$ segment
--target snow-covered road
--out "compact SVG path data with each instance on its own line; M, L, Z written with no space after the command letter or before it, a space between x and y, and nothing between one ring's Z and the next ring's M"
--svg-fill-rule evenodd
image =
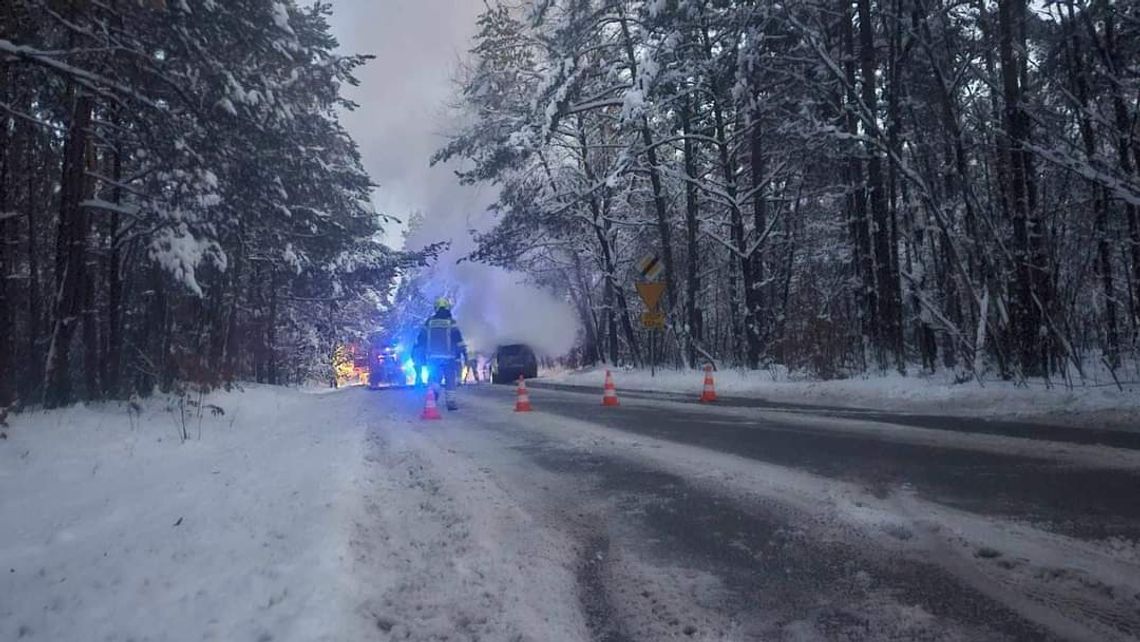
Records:
M707 408L649 398L623 398L621 408L602 409L597 394L534 388L535 413L513 413L514 389L483 386L461 390L462 409L437 422L421 422L419 391L352 389L324 395L260 388L214 398L226 416L194 418L191 442L175 438L177 415L150 406L138 417L115 406L19 416L0 451L0 639L57 640L903 640L1128 640L1140 635L1140 510L1132 500L1140 466L1137 450L919 427L759 408Z

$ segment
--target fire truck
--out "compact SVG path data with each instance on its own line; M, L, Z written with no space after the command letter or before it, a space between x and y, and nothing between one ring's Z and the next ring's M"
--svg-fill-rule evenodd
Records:
M376 389L388 387L395 387L414 384L416 378L415 365L399 343L388 338L375 334L369 341L367 382L371 389Z

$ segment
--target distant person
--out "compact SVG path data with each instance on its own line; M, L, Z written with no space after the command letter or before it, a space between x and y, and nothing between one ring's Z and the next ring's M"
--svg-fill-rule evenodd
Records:
M476 384L480 383L480 374L478 368L478 357L469 355L466 359L464 365L464 384L468 383L468 379L472 380Z
M451 313L451 302L442 296L436 301L434 314L426 321L418 336L414 350L417 358L417 362L428 366L430 385L444 383L444 393L446 409L454 411L458 409L454 391L459 379L460 365L466 361L467 352L462 335Z

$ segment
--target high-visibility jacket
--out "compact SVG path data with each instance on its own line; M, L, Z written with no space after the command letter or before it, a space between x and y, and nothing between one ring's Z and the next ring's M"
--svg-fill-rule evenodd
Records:
M416 351L420 361L444 359L454 359L460 357L466 357L466 347L461 333L449 310L441 309L426 321L420 333L416 343Z

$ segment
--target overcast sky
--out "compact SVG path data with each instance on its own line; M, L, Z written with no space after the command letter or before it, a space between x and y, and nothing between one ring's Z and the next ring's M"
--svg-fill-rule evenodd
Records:
M446 105L453 93L451 80L455 66L470 46L477 15L484 6L482 0L333 0L333 30L345 52L374 54L377 58L357 72L362 85L346 92L361 107L344 118L344 123L359 144L367 170L379 187L373 198L378 210L404 220L413 211L423 211L430 221L431 235L442 238L458 234L478 220L492 196L492 189L460 186L449 168L427 166L431 155L445 142L442 133L447 129ZM401 230L391 229L388 234L389 243L399 243Z

